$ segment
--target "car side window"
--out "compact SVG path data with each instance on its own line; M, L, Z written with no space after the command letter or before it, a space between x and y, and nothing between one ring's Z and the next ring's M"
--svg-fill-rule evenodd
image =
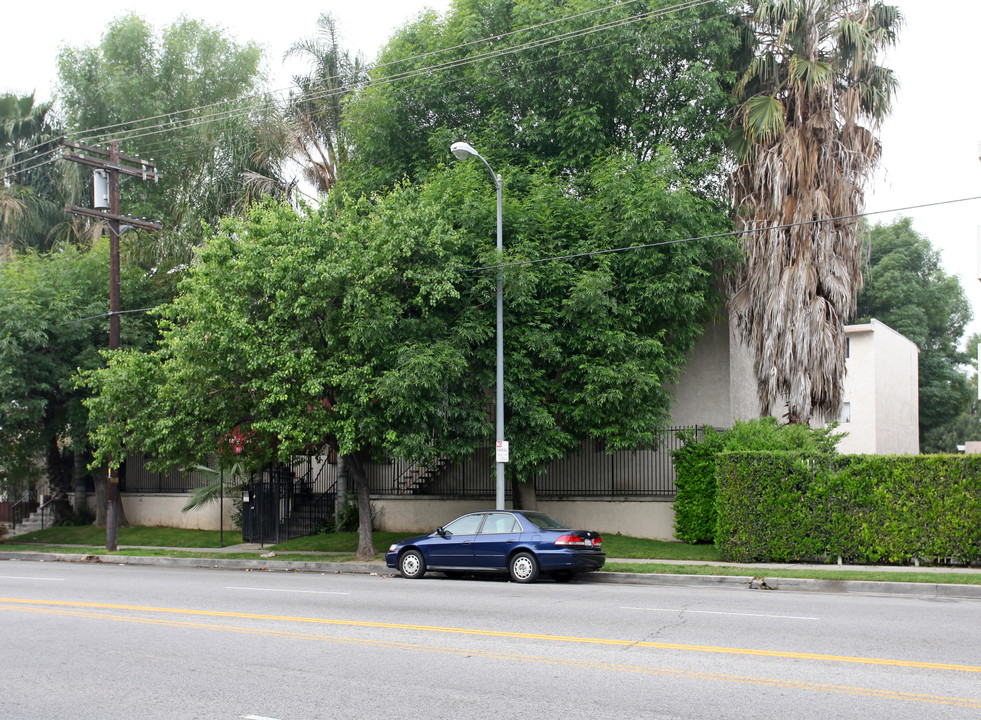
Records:
M475 534L484 515L467 515L454 520L443 528L447 535L470 535Z
M506 513L492 513L488 514L480 534L499 534L515 532L520 530L513 515Z

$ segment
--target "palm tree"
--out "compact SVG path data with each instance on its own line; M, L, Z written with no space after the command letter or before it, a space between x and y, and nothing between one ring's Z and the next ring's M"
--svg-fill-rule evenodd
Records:
M322 13L319 18L317 35L294 44L287 50L285 57L306 57L312 64L310 72L292 77L297 89L291 95L287 108L288 130L294 148L304 163L304 176L319 192L326 193L338 182L340 169L348 158L348 142L345 137L342 123L344 102L360 83L367 81L367 68L361 57L342 49L335 20L329 13Z
M854 217L864 206L864 187L880 156L880 144L874 133L888 112L897 83L891 71L876 63L882 49L894 43L902 18L896 7L866 0L750 0L745 18L747 63L735 87L737 106L731 140L740 162L731 179L731 191L740 229L750 231L744 237L745 264L733 281L729 308L743 339L752 348L761 412L768 414L781 400L787 403L787 421L805 423L812 418L837 419L840 413L845 358L842 326L854 314L860 285L863 243Z
M81 174L72 164L52 161L61 135L57 121L53 116L51 102L37 103L33 94L21 96L9 93L0 95L0 260L7 256L16 248L30 247L46 251L59 241L79 240L75 227L67 221L63 208L77 197L81 187Z

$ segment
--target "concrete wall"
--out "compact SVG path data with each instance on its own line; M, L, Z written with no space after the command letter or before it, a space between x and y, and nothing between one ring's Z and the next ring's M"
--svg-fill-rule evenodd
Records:
M128 523L132 525L200 530L221 530L220 508L217 502L185 513L181 510L190 498L190 494L177 494L155 493L140 494L125 493L121 495L124 512ZM231 499L226 497L223 509L224 520L223 525L225 530L236 529L232 517L235 509ZM95 494L89 493L85 499L91 512L95 512Z
M674 520L673 501L567 500L538 500L538 509L558 519L573 528L594 530L608 534L619 534L670 541L674 539ZM464 513L492 509L492 501L389 497L372 499L377 512L375 524L377 530L415 534L427 533Z

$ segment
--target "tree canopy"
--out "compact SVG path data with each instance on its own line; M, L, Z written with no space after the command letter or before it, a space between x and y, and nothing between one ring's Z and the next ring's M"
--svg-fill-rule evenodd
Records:
M683 177L703 187L718 186L718 162L725 135L724 117L729 103L727 62L737 42L726 2L700 3L696 8L680 9L663 0L611 4L604 0L458 0L444 18L426 12L394 34L371 71L371 84L352 99L345 118L354 147L353 164L360 182L369 189L390 186L405 176L422 177L445 160L450 143L465 139L500 166L551 168L553 172L585 173L597 159L612 155L648 160L670 147Z
M259 95L261 50L254 42L239 46L220 30L183 16L159 33L138 15L130 14L112 21L96 47L64 47L59 55L60 101L71 136L95 145L110 136L120 140L123 153L153 158L161 172L161 183L136 183L126 186L124 212L164 223L166 233L157 237L179 263L190 259L190 247L200 235L200 221L211 222L239 206L248 193L243 187L246 174L275 175L276 160L259 151L265 148L263 130L274 113L274 105Z
M61 468L58 443L73 444L76 450L86 447L87 414L81 403L82 393L73 386L76 371L100 366L99 351L108 345L108 241L102 241L89 250L82 250L69 245L47 255L21 252L0 265L0 462L1 474L12 481L37 473L37 460L46 457L48 473L57 495ZM125 309L141 308L159 301L162 280L127 267L121 276ZM153 326L139 313L127 316L122 324L123 340L132 347L147 348L156 336Z
M955 452L957 444L973 438L953 438L945 428L968 408L972 396L968 378L960 368L971 360L959 347L972 313L964 290L956 276L948 275L942 268L940 255L928 239L914 229L910 218L901 218L890 224L874 226L871 230L871 247L864 288L858 299L859 322L874 318L880 320L915 343L919 349L919 415L921 452Z

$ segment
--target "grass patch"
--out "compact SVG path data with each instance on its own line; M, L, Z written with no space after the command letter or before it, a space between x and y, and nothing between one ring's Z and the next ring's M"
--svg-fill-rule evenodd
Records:
M981 574L955 573L890 572L864 571L841 571L817 569L774 570L769 568L737 567L694 565L674 565L635 563L612 563L608 562L601 571L647 574L673 574L781 578L886 582L906 582L932 584L948 584L981 585Z
M219 552L195 551L149 548L136 548L119 550L111 552L102 547L89 547L19 544L5 547L3 551L16 552L36 552L52 554L106 557L109 561L113 557L155 557L262 560L311 562L351 562L355 560L354 554L339 554L326 557L321 554L285 553L277 553L273 558L263 557L268 552Z
M160 527L132 526L119 528L117 532L117 542L121 545L136 545L156 547L203 548L221 547L219 531L194 530ZM81 545L104 546L106 542L106 529L93 526L65 526L50 528L7 539L5 544L10 545L26 543L52 545ZM234 545L242 542L241 532L235 530L224 531L224 546Z
M358 548L359 536L357 532L343 532L337 533L319 534L296 539L270 546L269 549L278 552L332 552L355 553ZM413 536L406 533L380 532L373 532L373 543L377 552L383 554L387 551L389 546L396 541Z
M721 559L718 551L712 544L701 544L695 545L678 542L671 542L631 537L617 534L603 536L603 550L607 556L612 558L684 560L696 562L717 561Z

